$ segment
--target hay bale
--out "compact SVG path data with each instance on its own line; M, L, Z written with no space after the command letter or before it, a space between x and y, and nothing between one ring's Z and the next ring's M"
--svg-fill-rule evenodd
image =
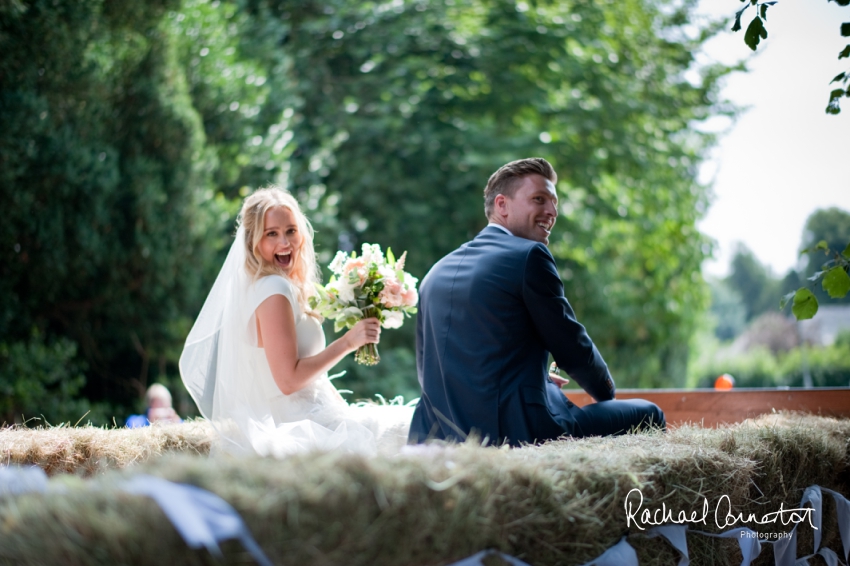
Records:
M72 473L87 476L109 469L118 469L144 462L170 452L185 452L203 455L208 454L213 437L212 427L205 420L195 420L177 424L162 424L156 423L149 427L132 429L124 428L71 427L67 426L28 428L18 426L0 428L0 463L8 465L35 465L41 467L49 475Z
M561 441L518 449L483 448L472 445L427 448L393 458L314 453L295 456L282 461L259 459L245 461L174 454L152 459L128 469L103 473L90 480L59 475L50 480L55 492L0 499L0 564L213 564L207 552L188 549L152 501L115 492L115 483L138 471L201 487L220 495L237 509L268 556L278 564L319 565L443 565L492 547L532 564L575 565L595 558L627 532L623 503L626 495L634 487L642 489L647 507L695 509L705 496L711 503L726 494L740 510L796 507L804 488L815 483L848 494L850 421L778 415L718 430L684 427L666 433ZM741 563L736 542L689 536L693 564L728 565ZM677 556L663 541L630 537L643 565L676 564ZM226 546L226 564L252 563L236 544ZM836 527L826 522L824 543L838 549ZM759 560L766 564L772 560L768 549ZM719 531L710 523L704 530Z

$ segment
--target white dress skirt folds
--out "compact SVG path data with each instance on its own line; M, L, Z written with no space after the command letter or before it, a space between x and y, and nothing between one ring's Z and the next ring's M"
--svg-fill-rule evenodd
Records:
M274 275L251 281L244 269L244 238L241 227L227 259L187 340L180 361L181 376L202 415L212 423L220 439L213 449L237 456L255 455L283 457L289 454L313 450L350 452L369 455L398 453L406 442L413 407L409 405L367 403L347 404L325 373L316 377L302 389L286 396L276 386L263 348L257 346L256 308L272 295L281 294L289 300L295 316L298 358L313 356L325 348L324 333L318 320L300 309L295 286L285 277Z

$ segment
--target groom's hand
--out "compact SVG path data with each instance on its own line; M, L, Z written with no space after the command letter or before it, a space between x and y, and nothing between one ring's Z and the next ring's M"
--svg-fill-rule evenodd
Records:
M549 373L549 379L560 388L569 383L569 379L565 379L553 373Z

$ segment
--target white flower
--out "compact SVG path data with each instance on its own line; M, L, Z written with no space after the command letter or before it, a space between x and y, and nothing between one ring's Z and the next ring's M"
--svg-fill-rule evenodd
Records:
M378 273L382 279L387 280L392 280L396 279L396 272L393 268L386 264L383 264L378 266Z
M350 281L348 277L343 277L328 285L328 289L335 291L341 302L346 303L353 303L355 299L354 291L355 287Z
M404 318L403 313L399 311L382 310L381 312L383 319L382 326L385 328L392 329L399 328L402 326Z
M404 272L404 285L409 289L415 289L419 279L406 272Z
M339 276L343 273L344 266L348 258L348 255L341 251L338 251L329 266L329 267L333 273Z
M380 265L385 262L384 257L379 244L373 244L363 243L361 249L362 251L361 256L366 264L372 263L376 263Z

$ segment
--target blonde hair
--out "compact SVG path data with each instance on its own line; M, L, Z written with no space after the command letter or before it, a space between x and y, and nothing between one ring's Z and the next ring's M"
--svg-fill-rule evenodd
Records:
M298 290L298 302L304 312L309 312L308 298L315 293L314 285L320 278L313 242L314 231L309 221L303 213L296 199L288 192L275 186L271 186L256 191L245 199L236 222L244 228L246 253L245 268L250 277L255 280L267 275L279 275L288 279ZM283 207L289 209L295 217L297 226L302 238L301 245L296 256L298 261L287 274L276 265L266 263L259 254L258 246L265 230L264 224L266 212L274 207Z
M168 389L164 385L157 383L153 384L147 389L145 397L147 406L150 406L154 399L160 399L166 401L168 407L172 407L172 397Z

